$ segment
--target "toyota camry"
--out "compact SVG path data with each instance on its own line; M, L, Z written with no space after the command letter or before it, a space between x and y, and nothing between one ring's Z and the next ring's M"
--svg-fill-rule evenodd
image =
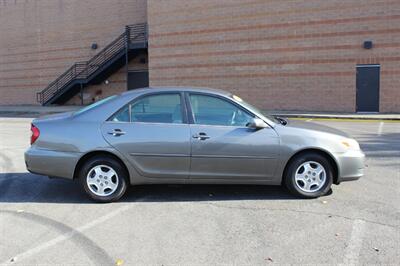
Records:
M51 115L33 120L31 127L31 146L25 153L25 162L29 172L50 176L77 180L88 195L93 199L100 202L116 201L122 197L129 185L148 184L236 184L285 185L291 193L303 198L315 198L325 194L330 190L331 185L360 178L363 174L364 156L357 141L341 131L314 123L285 119L268 115L247 103L237 96L225 91L203 88L160 87L139 89L106 98L75 112Z

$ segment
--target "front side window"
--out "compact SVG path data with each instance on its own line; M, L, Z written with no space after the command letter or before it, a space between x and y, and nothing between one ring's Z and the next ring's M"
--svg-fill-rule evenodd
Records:
M157 95L151 95L143 97L127 106L123 108L113 117L112 121L129 122L127 121L136 122L159 123L183 123L182 114L181 103L181 99L180 94L161 94Z
M252 116L246 112L244 110L229 102L220 98L206 95L195 94L191 94L189 97L194 119L196 124L209 125L234 126L245 126L252 120Z

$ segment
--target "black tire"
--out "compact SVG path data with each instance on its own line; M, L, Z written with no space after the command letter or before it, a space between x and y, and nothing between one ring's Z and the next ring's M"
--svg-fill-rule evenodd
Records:
M291 160L285 172L284 183L289 191L294 195L303 198L316 198L327 194L330 190L331 186L333 182L333 168L329 160L325 157L317 153L309 152L307 153L300 154ZM303 191L298 183L296 183L295 177L297 169L304 163L309 161L316 162L320 164L325 170L326 175L325 178L325 182L317 191L309 192Z
M78 175L79 181L82 187L92 200L105 203L109 202L113 202L119 200L123 196L127 189L129 179L128 174L123 165L118 161L112 157L103 155L101 156L96 156L89 159L83 164L79 171ZM118 179L118 184L116 187L115 191L108 195L103 196L97 195L89 188L87 181L87 177L90 171L95 167L103 165L108 167L115 171L116 175L112 177L114 180Z

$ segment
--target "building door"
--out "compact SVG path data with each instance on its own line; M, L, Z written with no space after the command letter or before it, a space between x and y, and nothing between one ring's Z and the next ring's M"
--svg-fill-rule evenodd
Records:
M148 70L140 70L136 71L129 71L128 74L128 90L147 87L149 86L149 74Z
M357 65L356 88L356 112L379 112L379 98L380 76L380 65Z

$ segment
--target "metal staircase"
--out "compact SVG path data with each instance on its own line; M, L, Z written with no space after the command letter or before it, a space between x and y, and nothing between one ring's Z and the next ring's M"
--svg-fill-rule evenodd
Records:
M130 58L146 50L148 45L148 32L146 23L132 25L126 26L125 32L119 36L92 58L89 61L77 62L55 80L49 84L46 88L37 94L37 100L41 105L60 104L65 102L81 90L85 86L92 84L97 84L101 82L128 62Z

